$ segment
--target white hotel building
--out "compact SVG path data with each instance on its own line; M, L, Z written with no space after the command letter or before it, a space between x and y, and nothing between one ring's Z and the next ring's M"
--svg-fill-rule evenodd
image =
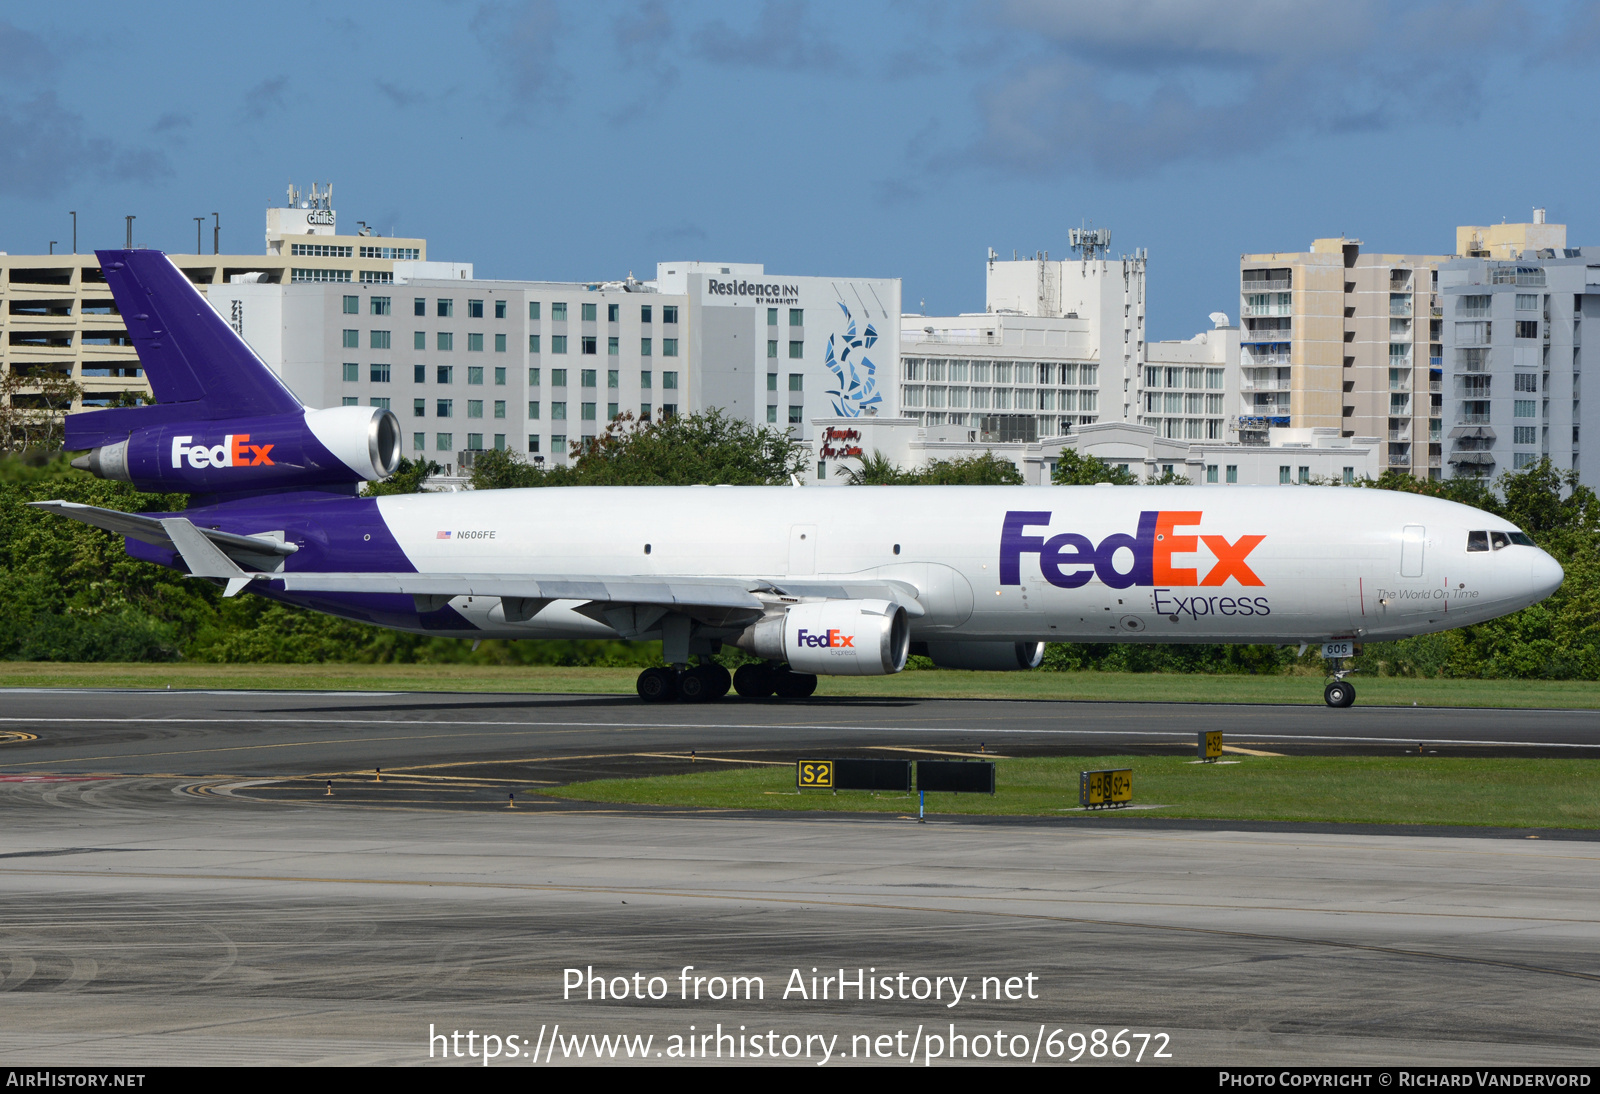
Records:
M565 462L572 443L598 436L618 414L648 420L715 407L751 423L784 426L805 441L816 416L892 412L898 357L899 280L768 275L759 263L661 262L655 280L582 283L474 279L470 264L394 262L393 283L238 281L211 289L212 303L302 400L312 405L373 405L391 408L402 420L408 456L434 459L454 473L469 465L474 451L510 447L538 463Z

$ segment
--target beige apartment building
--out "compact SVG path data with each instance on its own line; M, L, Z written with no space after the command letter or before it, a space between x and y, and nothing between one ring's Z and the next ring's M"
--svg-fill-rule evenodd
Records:
M1270 427L1339 428L1343 437L1370 436L1383 441L1382 467L1405 470L1421 478L1442 478L1449 466L1445 454L1444 302L1439 293L1439 265L1460 258L1503 260L1566 257L1566 226L1546 223L1543 209L1534 209L1532 222L1457 227L1455 255L1363 254L1361 241L1342 237L1314 240L1308 252L1241 255L1241 342L1238 428L1241 441L1265 444Z
M94 254L10 255L0 252L0 375L18 378L6 398L15 406L37 405L40 390L28 380L50 376L70 378L83 388L72 409L105 405L123 392L149 392L138 359ZM415 276L471 277L470 265L427 262L426 240L377 236L363 225L357 234L339 235L330 190L314 187L307 198L291 186L287 206L268 208L264 255L169 255L204 294L231 282L393 284L397 263Z
M1269 427L1338 428L1342 435L1385 438L1382 466L1410 471L1420 477L1440 477L1442 458L1440 312L1438 308L1437 268L1453 256L1362 253L1362 241L1340 237L1314 240L1308 252L1241 255L1240 439L1264 444Z

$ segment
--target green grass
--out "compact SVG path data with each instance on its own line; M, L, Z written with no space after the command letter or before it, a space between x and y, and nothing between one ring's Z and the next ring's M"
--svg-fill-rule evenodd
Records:
M1600 828L1600 761L1556 759L1478 759L1430 756L1358 757L1230 757L1236 764L1192 764L1187 757L1109 756L996 760L996 795L929 794L926 805L929 813L996 815L1085 815L1077 806L1080 771L1132 767L1134 804L1160 804L1166 808L1147 811L1103 811L1089 816L1123 815L1220 819L1577 828ZM793 765L736 768L719 768L686 775L592 781L538 791L551 796L588 801L704 808L916 813L917 796L860 792L796 791Z
M637 669L439 664L321 664L317 665L173 663L169 664L0 662L0 687L99 687L200 689L341 690L633 694ZM816 693L823 697L861 697L1321 704L1322 679L1314 675L1257 676L1074 672L986 673L945 670L905 672L893 677L824 677ZM1355 677L1359 705L1373 705L1600 709L1600 683L1583 681L1459 680Z

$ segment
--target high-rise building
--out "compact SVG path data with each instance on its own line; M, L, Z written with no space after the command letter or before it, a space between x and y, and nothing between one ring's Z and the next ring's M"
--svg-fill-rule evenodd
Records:
M124 394L150 391L95 254L0 255L0 374L16 377L9 398L14 405L27 406L39 388L26 381L48 375L72 380L83 388L73 410L106 405ZM339 235L331 188L313 186L309 196L290 186L287 205L267 209L266 254L170 254L173 261L204 295L233 283L345 285L348 292L393 284L397 263L438 276L471 276L471 264L428 263L425 239L379 237L363 223L356 234ZM213 303L229 319L228 305Z
M1103 421L1132 420L1138 415L1145 345L1145 256L1142 251L1116 258L1108 257L1109 229L1078 229L1070 234L1077 258L1052 261L1045 251L1026 259L1002 260L991 248L986 267L986 311L942 317L911 315L902 316L900 406L904 414L925 427L965 427L974 441L1025 442L1071 433L1073 427Z
M429 263L398 263L393 285L233 283L213 304L238 320L238 331L301 398L312 405L372 405L390 408L402 419L407 456L432 459L454 471L470 464L476 451L510 447L538 463L565 462L573 443L597 437L620 414L647 421L714 408L753 424L778 426L808 441L813 417L828 414L850 417L895 411L900 283L895 279L768 275L760 264L666 262L651 281L569 282L434 277Z
M1265 444L1269 427L1338 428L1344 436L1386 437L1385 466L1425 477L1440 477L1440 356L1436 268L1451 256L1362 253L1362 241L1340 237L1314 240L1308 252L1241 255L1241 320L1239 440Z
M1584 314L1600 315L1600 254L1593 248L1567 248L1565 226L1545 223L1542 209L1535 209L1532 223L1460 228L1458 235L1469 255L1444 264L1440 270L1446 391L1447 465L1453 475L1490 478L1548 457L1558 470L1576 470L1587 484L1600 483L1600 455L1593 442L1600 427L1600 412L1592 398L1586 410L1581 398L1584 351L1582 332Z

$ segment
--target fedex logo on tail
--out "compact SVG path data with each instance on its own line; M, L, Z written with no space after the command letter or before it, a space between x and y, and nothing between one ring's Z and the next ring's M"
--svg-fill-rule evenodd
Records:
M171 451L171 466L177 470L185 464L192 468L258 466L273 466L273 461L269 456L274 444L250 445L251 434L226 434L222 444L211 446L205 444L191 445L192 436L173 436Z
M1050 584L1064 588L1080 588L1096 575L1108 587L1155 586L1171 587L1222 586L1230 579L1242 586L1264 585L1246 561L1251 552L1266 538L1262 535L1244 535L1231 542L1224 536L1179 531L1199 528L1202 511L1141 511L1136 532L1111 534L1097 544L1081 534L1066 532L1052 536L1027 534L1027 528L1049 526L1052 514L1044 511L1010 511L1005 516L1001 536L999 569L1001 585L1021 585L1021 559L1024 554L1037 555L1041 573ZM1177 560L1191 565L1176 565L1174 556L1201 556Z
M845 634L836 628L820 633L799 628L796 637L797 645L822 648L853 648L854 636Z

